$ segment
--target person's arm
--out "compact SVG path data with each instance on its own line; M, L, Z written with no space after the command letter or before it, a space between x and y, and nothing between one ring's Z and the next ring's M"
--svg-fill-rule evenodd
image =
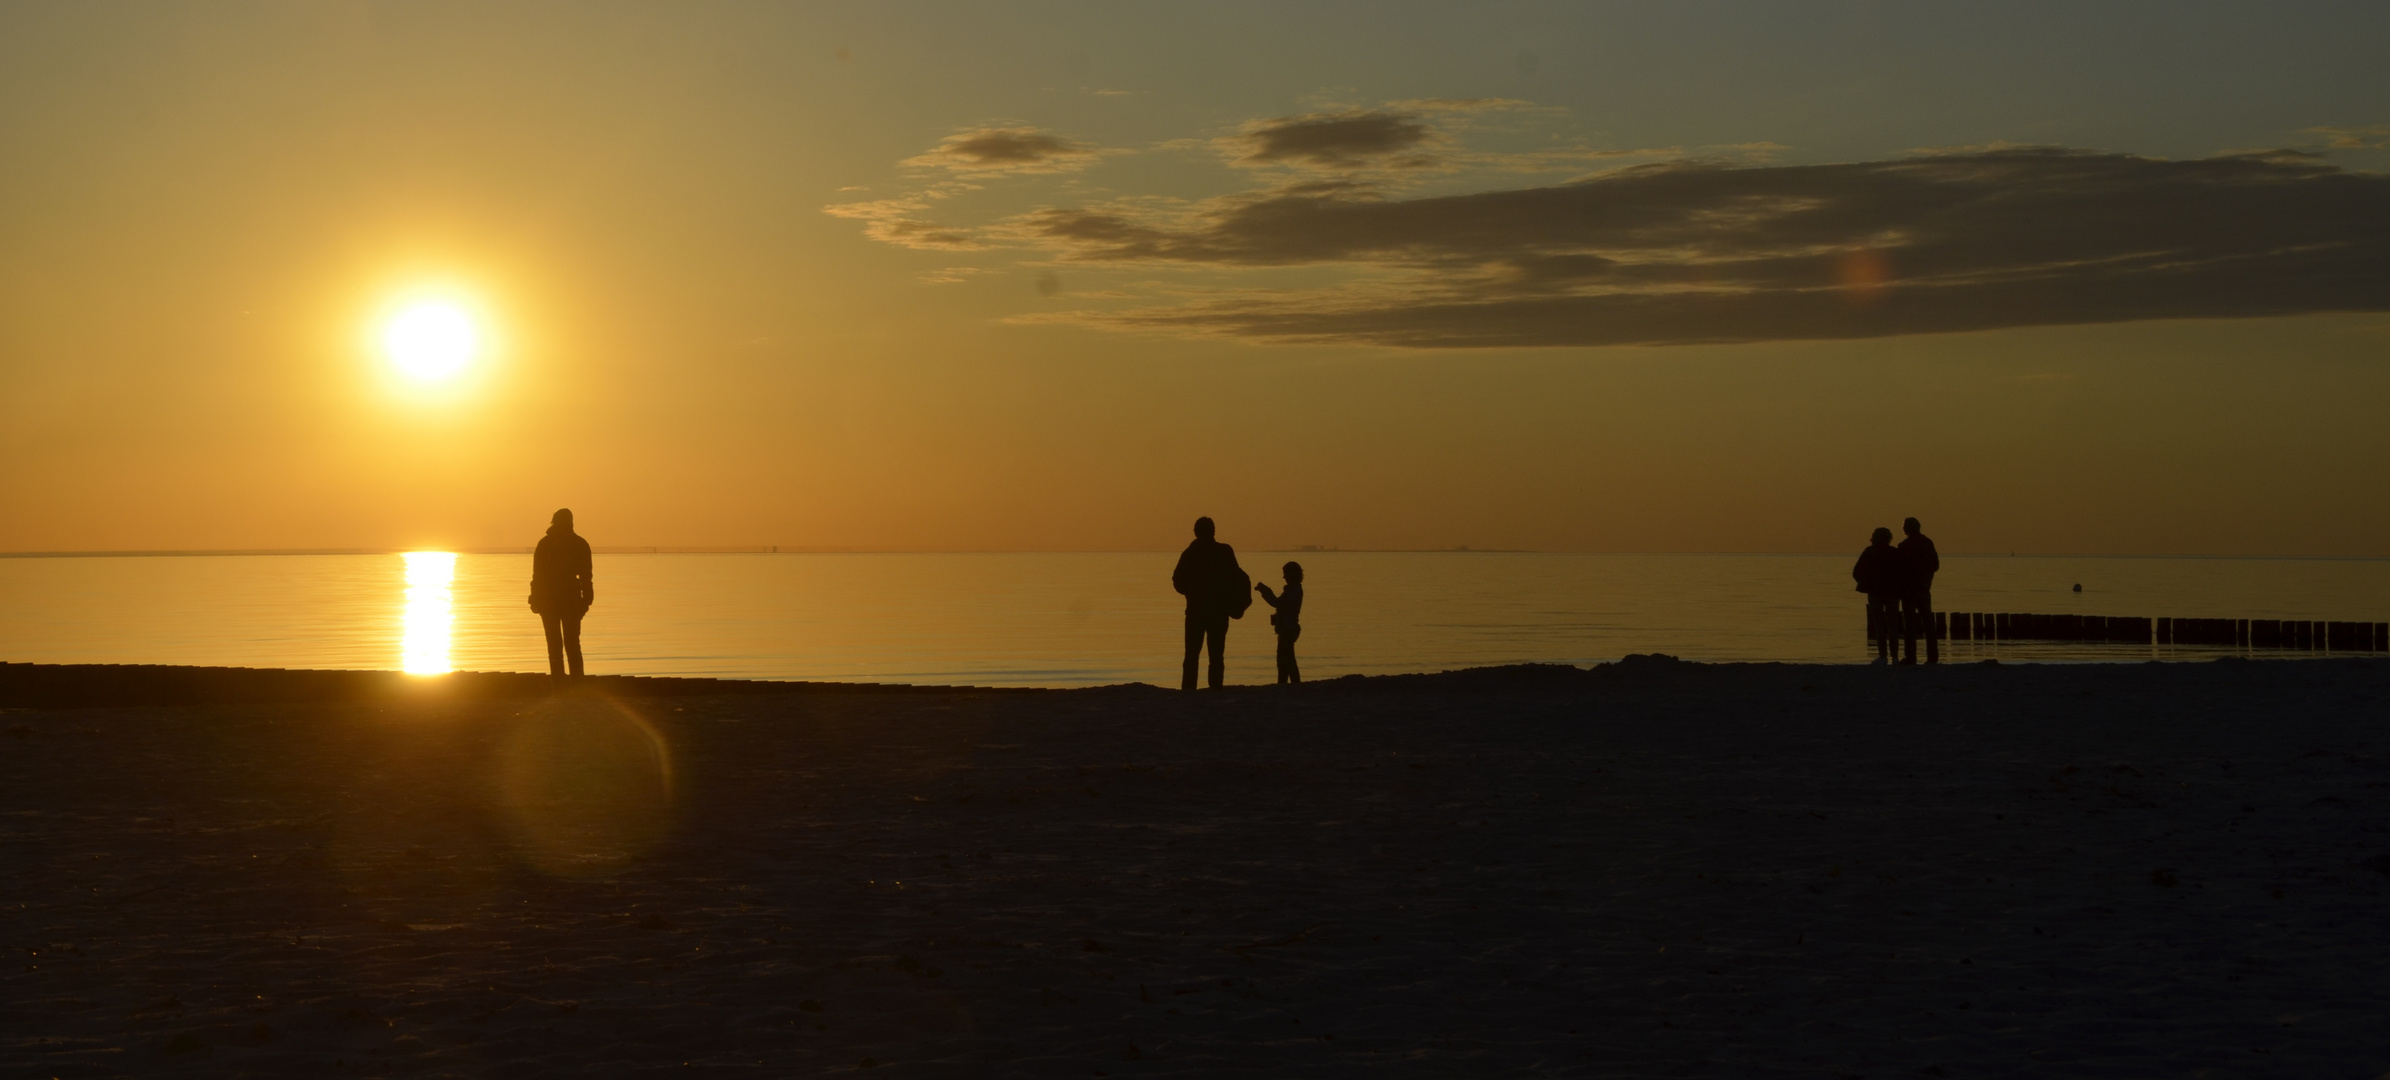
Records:
M1189 562L1194 550L1191 547L1181 553L1173 572L1172 579L1174 591L1183 595L1188 594L1190 570Z
M585 539L580 546L579 555L580 566L581 602L584 605L594 604L594 578L593 555Z
M1256 583L1255 588L1265 602L1274 608L1281 607L1280 599L1270 588L1266 583Z

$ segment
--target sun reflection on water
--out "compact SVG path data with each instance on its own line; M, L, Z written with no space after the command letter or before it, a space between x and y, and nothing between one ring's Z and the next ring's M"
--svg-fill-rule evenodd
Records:
M411 552L402 554L406 566L401 668L405 673L420 675L444 674L451 671L452 582L457 555L446 552Z

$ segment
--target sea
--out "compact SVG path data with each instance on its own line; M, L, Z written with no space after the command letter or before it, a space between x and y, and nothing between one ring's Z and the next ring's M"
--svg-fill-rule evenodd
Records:
M1074 686L1179 682L1182 601L1168 585L1176 553L605 553L595 557L596 602L583 629L589 671L600 674L993 686ZM1308 571L1299 658L1307 680L1524 663L1596 664L1643 652L1707 661L1869 662L1862 600L1848 577L1853 555L1241 551L1240 562L1258 580L1277 584L1281 563L1298 559ZM527 603L528 553L408 553L0 557L0 660L13 662L158 664L337 669L545 671L544 639ZM2390 621L2390 560L1947 555L1933 595L1940 610L2171 617ZM1946 660L2078 662L2212 659L2232 649L2114 645L1949 642ZM1274 638L1259 602L1227 635L1230 683L1274 681Z

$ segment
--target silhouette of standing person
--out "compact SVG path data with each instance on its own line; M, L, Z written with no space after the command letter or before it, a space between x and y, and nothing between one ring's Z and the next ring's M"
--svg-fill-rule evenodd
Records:
M552 679L562 681L568 673L576 679L585 673L580 640L581 623L594 598L592 555L588 542L574 532L572 511L560 508L553 514L551 526L536 548L528 605L542 618Z
M1257 583L1254 587L1275 610L1270 619L1277 636L1277 680L1279 684L1298 684L1301 680L1293 646L1301 633L1299 619L1304 597L1303 583L1304 571L1298 562L1289 561L1282 567L1285 583L1283 594L1274 594L1266 583Z
M1905 572L1901 601L1904 617L1904 664L1916 664L1917 638L1922 633L1927 641L1927 664L1938 663L1938 629L1935 624L1930 593L1933 579L1939 568L1938 552L1933 542L1922 533L1918 519L1911 517L1904 520L1903 529L1906 537L1898 546Z
M1214 540L1215 524L1208 516L1198 518L1194 525L1195 538L1180 555L1172 576L1174 589L1186 597L1182 690L1196 690L1199 658L1207 646L1210 658L1209 685L1216 690L1224 684L1224 648L1228 619L1241 616L1251 602L1247 576L1238 565L1232 547Z
M1894 642L1901 620L1901 601L1905 586L1906 570L1899 552L1892 544L1892 532L1879 526L1873 533L1870 546L1862 551L1852 571L1857 590L1867 595L1868 632L1877 649L1875 664L1889 664L1894 657Z

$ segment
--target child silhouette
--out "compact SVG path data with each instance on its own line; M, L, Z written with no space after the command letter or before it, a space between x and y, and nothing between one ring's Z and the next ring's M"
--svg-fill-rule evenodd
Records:
M1301 681L1293 647L1300 634L1299 617L1303 602L1303 569L1298 562L1288 561L1282 568L1285 581L1283 593L1274 593L1266 583L1257 583L1255 587L1262 599L1276 609L1270 620L1278 635L1277 656L1278 684L1295 684Z

